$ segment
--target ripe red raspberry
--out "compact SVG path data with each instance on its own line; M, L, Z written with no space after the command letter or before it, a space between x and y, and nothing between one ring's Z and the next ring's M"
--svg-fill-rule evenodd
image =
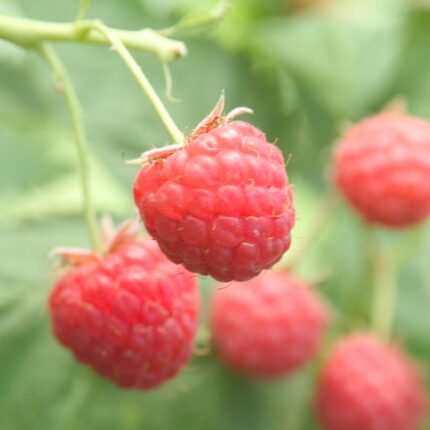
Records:
M234 283L216 291L213 300L211 319L214 341L221 358L229 365L252 376L266 378L277 377L292 371L301 366L314 355L320 343L326 323L326 310L319 298L307 285L287 273L266 272L251 280L243 283Z
M355 209L359 211L367 221L393 227L403 227L424 220L430 213L430 124L425 121L405 114L386 112L367 119L352 127L342 140L335 151L334 164L334 174L338 187Z
M423 385L416 371L405 355L395 347L384 343L368 333L359 333L348 336L339 342L323 370L317 395L317 410L325 430L413 430L418 429L424 413L425 403Z
M153 159L142 167L136 178L134 186L134 199L146 227L171 261L182 264L190 271L211 276L220 281L243 281L251 278L278 261L290 245L290 232L294 223L294 211L292 203L292 192L288 184L282 152L273 144L268 143L262 132L246 122L236 121L229 123L216 115L210 117L194 132L186 145L166 157Z
M188 360L192 352L193 339L196 331L199 302L196 282L191 275L170 262L159 249L155 241L148 240L127 240L103 258L92 254L65 256L80 265L69 270L57 282L50 296L49 301L53 331L60 342L72 351L79 361L86 364L121 387L143 389L152 388L173 377Z

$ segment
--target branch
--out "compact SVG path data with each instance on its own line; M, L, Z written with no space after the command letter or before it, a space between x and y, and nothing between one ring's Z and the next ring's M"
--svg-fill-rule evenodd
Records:
M82 20L75 23L54 23L22 18L12 17L0 15L0 38L7 40L25 48L34 48L47 41L73 42L107 45L110 44L103 35L96 31L88 30L91 25L90 21ZM171 62L186 55L187 51L185 44L179 41L164 37L149 29L144 29L136 31L121 30L108 27L109 31L114 34L126 47L143 51L156 55L163 62Z

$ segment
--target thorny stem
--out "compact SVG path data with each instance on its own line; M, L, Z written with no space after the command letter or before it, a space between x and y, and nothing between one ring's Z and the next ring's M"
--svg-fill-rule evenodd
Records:
M180 145L184 145L184 137L182 133L176 125L159 97L140 67L116 33L112 31L101 22L102 21L91 21L86 24L89 29L97 30L99 32L111 43L113 48L118 54L124 62L138 82L140 86L147 96L150 102L157 113L163 124L175 143Z
M371 253L373 281L373 294L371 323L374 331L383 338L388 340L390 336L394 315L397 298L397 270L398 260L394 258L387 251L383 249L383 245L377 242L375 237L372 237L372 253Z
M93 249L99 250L99 241L97 231L96 215L91 202L90 193L87 155L88 151L85 130L83 124L81 107L72 83L69 78L66 70L60 59L52 47L45 43L40 46L38 51L45 60L51 69L57 84L59 84L64 96L70 115L75 135L75 140L78 158L83 202L83 207L86 224L91 244Z
M87 20L78 20L77 22L65 23L58 23L42 21L18 17L11 17L0 14L0 39L4 39L23 47L24 48L36 48L42 43L51 41L74 42L88 44L106 44L108 43L105 37L96 31L88 31L91 21ZM131 49L135 49L147 52L156 55L163 63L168 63L186 55L187 51L184 43L163 36L151 29L145 29L134 31L130 31L122 30L106 27L108 31L121 41L121 43ZM78 18L82 17L86 9L86 2L83 0L81 6Z

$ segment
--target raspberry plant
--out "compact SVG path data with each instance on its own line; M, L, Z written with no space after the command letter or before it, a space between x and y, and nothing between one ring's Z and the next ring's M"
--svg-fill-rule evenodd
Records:
M429 339L428 334L428 162L428 82L422 77L430 66L427 50L430 34L424 2L277 1L271 2L235 0L230 7L207 0L81 2L7 1L0 3L0 104L0 158L2 162L0 203L0 429L74 428L114 429L226 428L314 430L344 428L414 430L430 426L427 408ZM125 226L115 238L106 220L99 229L98 216L111 213L117 224L137 216L135 202L145 226L137 237ZM386 105L400 95L408 104L401 113L389 113ZM225 88L226 115L220 105L207 116L221 90ZM180 186L185 191L184 206L175 195L164 191ZM200 284L201 312L198 324L196 284ZM53 92L46 69L53 73Z

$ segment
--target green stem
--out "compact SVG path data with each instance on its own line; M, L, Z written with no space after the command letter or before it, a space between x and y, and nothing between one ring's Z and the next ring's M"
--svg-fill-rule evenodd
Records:
M176 125L159 97L140 67L130 53L116 33L112 31L101 22L99 21L93 21L88 23L87 24L89 29L96 30L100 32L112 45L113 49L117 52L137 81L142 89L145 93L156 112L175 143L182 145L184 144L184 137L182 133Z
M388 340L390 335L393 322L397 298L397 260L392 258L383 248L382 244L376 243L376 239L373 248L373 252L371 256L373 268L373 296L371 321L374 331L382 337Z
M85 16L89 8L90 4L90 0L81 0L79 8L79 11L77 16L76 21L78 21L82 20Z
M298 244L292 255L285 260L285 269L288 270L296 268L301 262L306 254L314 243L319 234L322 232L327 225L330 217L335 209L338 201L336 195L330 192L328 192L322 196L315 206L310 216L310 219L308 223L308 227L302 236L297 239Z
M81 107L74 88L68 76L66 69L52 47L45 43L40 46L39 51L40 55L44 58L50 67L56 80L60 85L70 114L75 134L75 139L79 165L83 204L84 214L89 236L93 249L98 250L99 244L95 211L91 204L89 181L88 176L88 163L87 156L88 150L86 140L85 130L83 124Z
M102 44L106 45L108 43L105 37L97 32L87 31L90 21L84 20L78 22L66 23L55 23L23 18L0 15L0 39L4 39L21 46L25 48L37 47L42 43L49 41L76 42L87 44ZM155 55L163 62L170 62L186 55L186 46L182 42L167 38L150 29L146 29L135 31L130 31L122 30L106 27L110 33L114 35L121 43L129 48L144 51Z

